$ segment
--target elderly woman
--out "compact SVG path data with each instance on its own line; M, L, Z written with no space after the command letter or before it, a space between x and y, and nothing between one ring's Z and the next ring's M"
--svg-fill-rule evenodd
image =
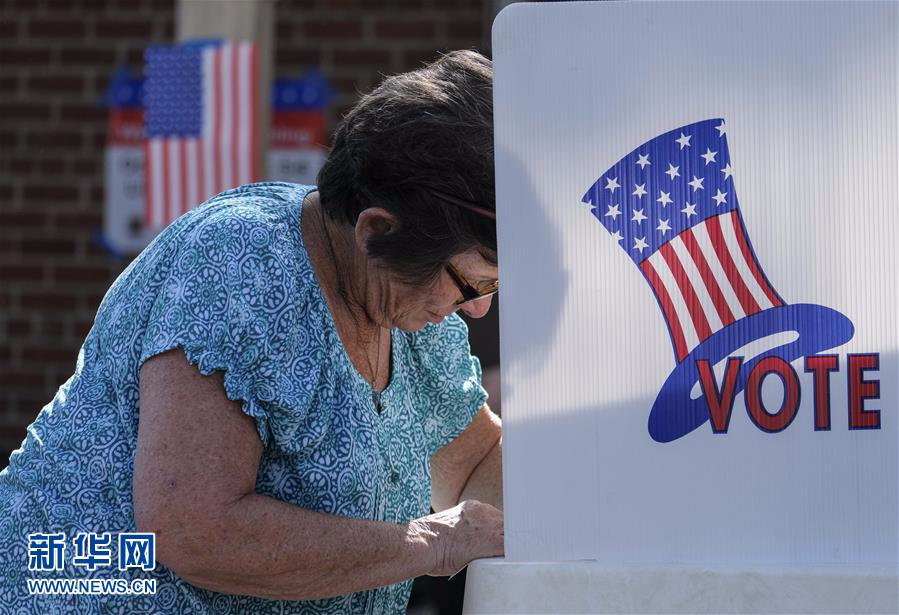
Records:
M477 359L470 356L466 327L455 311L478 317L486 314L497 286L490 63L475 52L455 52L422 69L387 79L344 117L316 188L279 183L247 185L221 194L174 222L124 271L106 295L80 353L74 375L40 413L0 477L0 611L19 613L403 613L415 575L451 575L474 558L502 554L500 423L487 407ZM139 595L35 595L26 581L33 578L157 580L155 593ZM117 534L155 532L155 567L123 564ZM48 558L53 532L66 542L62 558Z

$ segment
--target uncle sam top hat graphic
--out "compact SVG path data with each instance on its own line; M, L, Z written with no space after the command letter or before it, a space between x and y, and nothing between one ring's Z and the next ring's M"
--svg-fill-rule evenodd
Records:
M653 138L631 152L598 178L582 199L637 266L651 286L668 328L677 363L655 400L647 423L650 436L658 442L671 442L709 421L709 408L702 395L691 399L691 391L699 377L697 361L706 360L713 366L753 342L778 333L795 332L799 337L741 363L732 395L742 392L753 367L766 356L776 356L788 362L844 344L854 335L853 325L846 316L828 307L811 304L787 304L769 282L755 256L739 208L727 144L725 122L720 117L683 126Z

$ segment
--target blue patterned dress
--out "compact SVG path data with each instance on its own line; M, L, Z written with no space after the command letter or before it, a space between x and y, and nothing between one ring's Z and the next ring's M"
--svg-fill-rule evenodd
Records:
M392 371L379 414L374 408L370 386L350 364L314 275L300 233L301 202L311 188L282 183L247 185L222 194L174 222L123 272L108 291L78 357L75 372L28 428L25 440L0 475L0 613L131 613L404 613L412 581L328 599L309 601L282 601L213 592L187 584L159 562L152 571L100 566L93 571L73 564L73 537L79 532L133 532L132 480L139 411L138 370L146 359L178 346L202 373L224 370L225 391L253 418L264 446L255 491L313 510L358 518L403 522L429 513L431 454L462 431L485 400L478 360L470 356L465 323L455 315L413 333L392 330ZM145 578L158 580L155 596L29 595L25 579L40 578ZM29 533L63 532L68 543L64 569L54 572L29 571Z

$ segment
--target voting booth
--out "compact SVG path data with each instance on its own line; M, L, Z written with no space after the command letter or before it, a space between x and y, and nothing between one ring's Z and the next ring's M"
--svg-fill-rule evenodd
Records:
M466 612L653 612L658 613L899 612L899 478L897 258L892 243L899 228L899 82L899 4L859 2L573 2L512 4L498 15L493 31L498 235L503 297L500 313L504 435L505 558L472 563L466 587Z

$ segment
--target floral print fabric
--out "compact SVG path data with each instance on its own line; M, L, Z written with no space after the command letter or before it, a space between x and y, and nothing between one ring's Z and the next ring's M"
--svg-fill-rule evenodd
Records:
M455 314L413 333L392 330L392 371L379 414L374 406L370 387L348 360L306 254L300 232L301 202L311 188L281 182L247 185L221 194L175 221L121 274L105 296L78 358L75 372L28 428L26 438L0 474L0 613L55 613L402 613L406 607L412 581L323 600L282 601L208 591L186 583L159 562L153 571L99 567L94 572L72 565L69 545L64 570L48 573L28 571L28 533L64 532L70 544L77 532L124 532L135 530L131 486L139 413L139 366L152 356L179 346L203 374L223 370L226 393L254 420L264 447L255 491L307 508L338 515L402 523L430 512L430 455L463 430L486 399L477 359L470 356L465 323ZM157 594L141 596L29 596L26 578L157 578Z

